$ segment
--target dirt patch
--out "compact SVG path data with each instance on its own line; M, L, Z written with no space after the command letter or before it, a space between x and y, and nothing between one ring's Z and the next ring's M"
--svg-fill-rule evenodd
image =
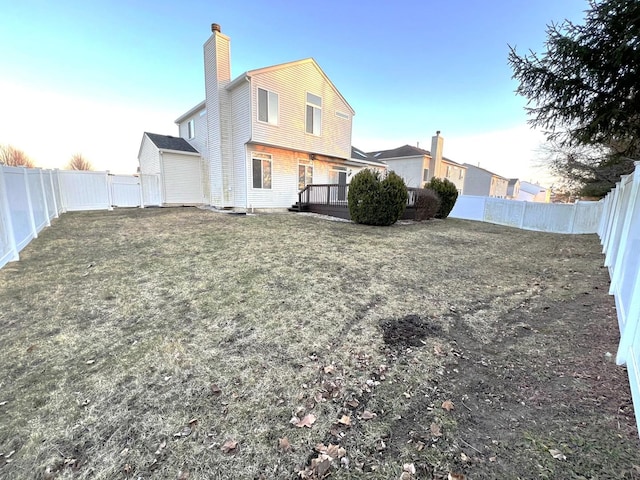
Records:
M380 322L384 341L387 346L398 348L427 345L423 340L428 336L434 336L441 332L441 328L433 323L423 319L419 315L411 314L398 319L387 319Z
M637 478L640 454L625 368L614 365L618 328L612 298L607 295L608 278L596 236L552 235L455 220L375 228L296 215L229 216L190 208L174 209L138 209L65 214L21 252L21 260L0 270L0 473L2 479L262 478L291 480L320 457L321 473L333 479L443 479L453 471L471 478Z

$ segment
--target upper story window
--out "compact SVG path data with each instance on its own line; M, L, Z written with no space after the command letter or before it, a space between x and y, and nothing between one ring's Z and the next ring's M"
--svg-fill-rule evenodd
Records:
M195 121L196 120L192 119L190 120L189 120L187 125L188 127L188 139L192 139L195 138Z
M463 179L464 175L464 171L463 169L459 169L459 177L458 177L460 180Z
M446 178L450 178L451 176L451 166L447 166L446 169Z
M315 135L321 135L322 109L322 98L311 93L306 93L306 132Z
M425 169L423 169L423 181L426 182L429 180L429 169L427 168Z
M279 109L278 100L278 94L258 87L258 121L276 125L278 124Z

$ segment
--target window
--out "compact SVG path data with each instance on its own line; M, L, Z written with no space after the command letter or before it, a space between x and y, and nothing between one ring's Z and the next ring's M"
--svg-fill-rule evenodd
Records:
M276 125L278 124L279 109L278 102L278 94L258 87L258 121Z
M429 170L428 168L423 170L423 181L426 182L429 180Z
M253 188L260 189L271 189L272 180L271 176L272 168L272 164L271 155L260 153L252 153Z
M322 98L316 95L307 92L306 97L306 132L315 135L321 135L322 106Z
M464 174L464 170L462 168L460 169L459 170L459 178L460 180L463 179Z
M299 164L299 177L298 190L302 190L309 184L313 183L313 166L305 164Z
M192 119L188 121L188 139L192 139L195 138L195 123L194 119Z
M447 166L446 171L446 178L450 178L451 170L451 166Z

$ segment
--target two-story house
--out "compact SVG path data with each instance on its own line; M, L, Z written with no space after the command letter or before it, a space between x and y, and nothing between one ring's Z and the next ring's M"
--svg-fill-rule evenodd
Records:
M144 180L145 174L157 175L160 179L164 204L179 203L202 203L244 211L255 209L265 210L286 208L297 200L298 191L311 183L348 183L353 174L363 168L385 169L384 164L351 147L353 109L316 62L310 58L248 71L232 80L231 73L230 38L222 33L219 25L212 23L212 34L204 46L205 84L205 100L176 119L180 138L169 142L175 149L161 148L147 133L143 137L140 155L140 172ZM200 168L196 166L192 149L200 155ZM180 165L185 162L188 172L180 172ZM174 195L180 189L182 196Z
M465 195L469 195L486 196L498 198L507 198L509 180L508 179L483 168L465 163L464 165L467 169L467 172L464 187L464 191Z
M408 187L421 188L433 178L447 179L455 184L460 194L463 192L466 167L447 158L442 156L444 140L439 131L432 138L431 151L408 145L389 150L369 152L369 156L386 164L390 170L402 177Z

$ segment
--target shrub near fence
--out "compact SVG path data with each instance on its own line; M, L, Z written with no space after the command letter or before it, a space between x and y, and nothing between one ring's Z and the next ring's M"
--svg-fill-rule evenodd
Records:
M144 199L139 176L111 175L107 172L67 171L34 169L0 166L0 268L10 261L18 260L20 251L44 228L50 225L51 220L68 211L110 209L114 206L129 207L152 205L161 205L160 182L153 176L145 176L146 186Z

